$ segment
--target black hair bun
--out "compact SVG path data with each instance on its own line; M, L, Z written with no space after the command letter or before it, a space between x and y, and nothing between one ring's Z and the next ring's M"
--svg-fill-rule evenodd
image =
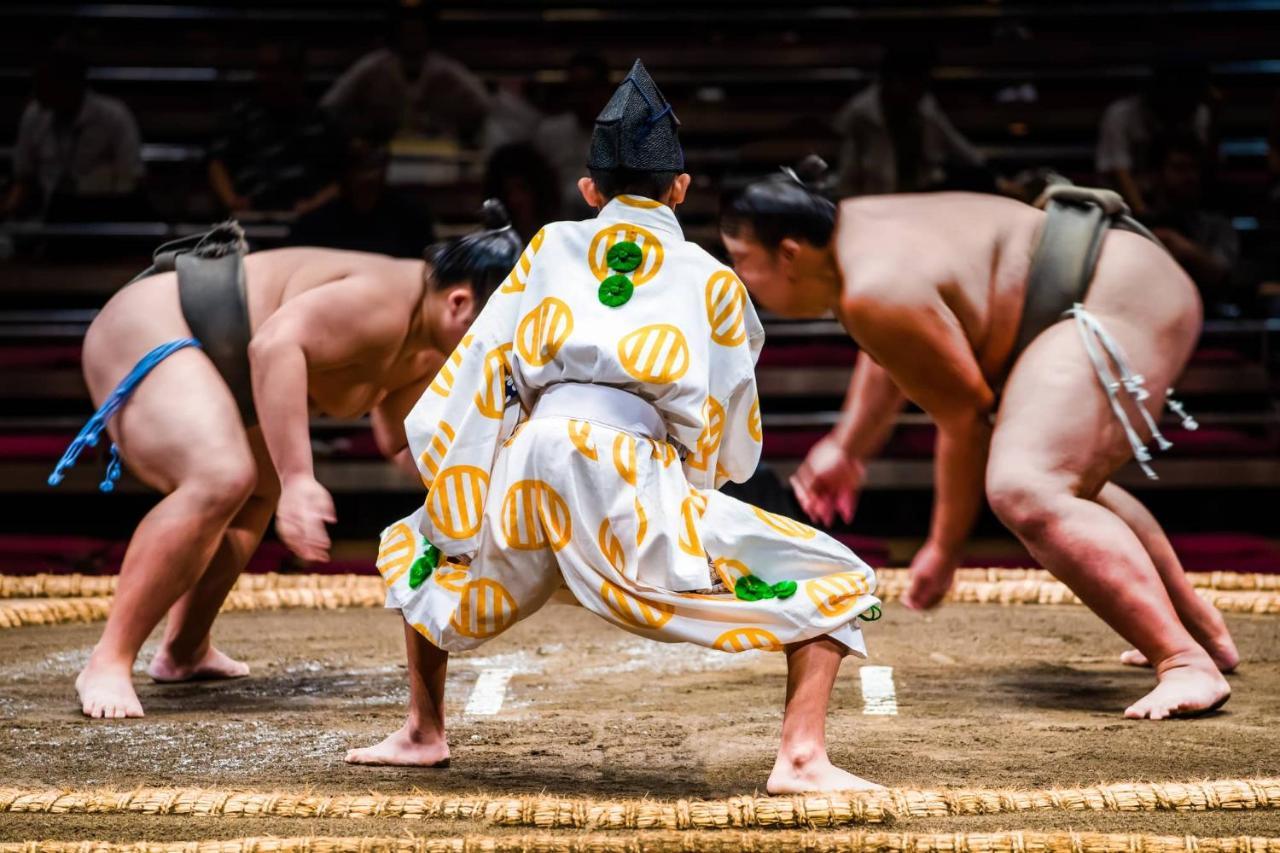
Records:
M484 230L497 230L511 226L511 220L508 212L500 200L496 198L489 198L484 201L481 216L481 225Z
M794 166L793 171L802 184L811 189L820 190L830 177L830 169L825 160L816 154L809 154Z

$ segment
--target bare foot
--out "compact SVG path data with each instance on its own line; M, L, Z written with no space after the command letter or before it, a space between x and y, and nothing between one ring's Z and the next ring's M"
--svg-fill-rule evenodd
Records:
M132 684L131 666L96 662L92 657L76 679L75 686L82 704L82 714L95 719L113 719L144 716L143 709Z
M204 652L191 662L179 662L172 657L168 651L163 649L156 654L147 669L148 674L157 683L167 683L200 680L216 680L242 678L248 675L250 671L249 666L228 656L210 645Z
M1238 651L1224 623L1221 635L1213 637L1203 637L1193 628L1191 632L1201 644L1221 672L1226 673L1234 672L1240 660ZM1136 667L1151 667L1150 661L1139 651L1135 649L1121 653L1120 659L1123 664Z
M350 750L344 760L350 764L416 766L430 768L445 768L449 766L450 756L447 741L439 734L423 735L407 723L377 745L367 748Z
M785 756L780 751L766 785L767 793L777 795L815 792L883 790L882 786L863 779L834 766L825 754L813 757Z
M1158 686L1124 712L1126 718L1159 720L1175 717L1195 716L1213 711L1222 706L1230 698L1231 688L1208 655L1201 650L1189 656L1187 660L1181 660L1176 656L1165 661L1157 668Z

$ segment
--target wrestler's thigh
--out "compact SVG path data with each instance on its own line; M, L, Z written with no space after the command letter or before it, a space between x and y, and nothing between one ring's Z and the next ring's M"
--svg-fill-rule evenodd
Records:
M991 444L987 476L988 494L1041 485L1087 497L1095 495L1117 469L1130 459L1133 453L1084 346L1074 320L1063 320L1045 331L1028 346L1013 368L1002 395ZM1099 318L1128 355L1132 368L1145 377L1151 395L1144 405L1157 417L1172 373L1150 346L1145 344L1123 323ZM1122 394L1122 403L1135 429L1145 442L1151 437L1136 407Z
M245 481L257 482L257 465L233 397L217 370L201 350L188 348L171 355L153 369L111 421L109 431L131 473L155 489L167 493L194 477L211 484L225 482L239 489Z

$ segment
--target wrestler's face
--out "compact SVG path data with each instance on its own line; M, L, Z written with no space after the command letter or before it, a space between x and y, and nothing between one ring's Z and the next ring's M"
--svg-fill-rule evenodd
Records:
M830 307L821 302L819 289L809 272L814 260L808 256L816 251L806 243L787 238L771 251L751 236L743 234L732 236L722 232L721 236L735 270L750 292L755 302L778 316L793 318L821 317Z

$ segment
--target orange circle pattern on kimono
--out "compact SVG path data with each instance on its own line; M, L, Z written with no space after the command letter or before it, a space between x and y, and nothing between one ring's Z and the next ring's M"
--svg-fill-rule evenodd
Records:
M763 436L760 403L757 397L750 408L748 415L747 430L752 439L757 442L762 442Z
M642 227L626 223L617 223L610 225L596 234L588 246L588 263L591 271L597 280L602 280L610 274L607 258L608 252L617 243L625 241L636 243L642 251L642 259L631 278L633 285L638 288L653 279L661 269L664 259L664 250L656 236Z
M429 387L432 392L447 398L451 392L455 379L455 372L461 364L465 353L474 340L474 335L466 335L441 367Z
M664 603L643 601L609 581L605 579L600 590L601 598L612 612L622 621L634 627L645 629L660 629L675 616L675 606Z
M521 480L512 485L505 496L501 510L503 532L509 546L518 550L532 551L548 547L556 552L568 544L572 536L572 523L567 503L550 485L540 480Z
M802 523L781 515L769 512L756 507L752 507L753 513L770 527L788 537L806 540L814 538L817 534L817 530Z
M752 574L748 566L738 560L727 558L720 558L712 561L712 566L720 579L732 593L739 578Z
M592 461L598 461L598 452L595 446L589 443L591 428L590 422L572 419L567 421L568 427L568 432L571 442L578 451Z
M736 346L747 342L745 309L748 299L745 288L737 276L727 270L721 270L714 273L707 282L705 296L707 316L711 329L711 337L714 342L723 346Z
M845 615L856 605L858 599L869 592L869 586L865 577L861 573L847 572L810 580L805 582L806 593L822 615L828 617L837 617Z
M725 411L722 405L714 397L708 396L703 408L704 429L699 437L695 454L687 460L689 466L697 470L707 470L711 458L718 450L723 438Z
M574 322L570 307L563 301L554 297L547 297L525 316L518 325L516 337L516 348L523 361L534 366L544 366L553 360L573 330Z
M613 532L610 520L605 517L598 532L598 544L607 561L620 574L625 574L625 552L618 536Z
M421 468L426 470L422 475L424 486L429 489L432 483L439 472L439 466L456 436L452 426L442 419L438 423L436 432L432 436L430 444L419 457Z
M510 372L509 359L512 346L509 342L492 350L486 355L483 365L484 384L475 397L475 405L482 415L492 419L501 420L505 411L506 379Z
M681 515L682 523L678 543L682 551L692 556L699 557L705 557L705 552L701 543L697 527L697 522L705 508L705 499L702 504L702 510L699 509L699 502L697 497L691 496L684 499L681 506Z
M456 563L446 563L433 574L433 579L436 584L445 590L459 594L463 593L469 580L469 571L467 567Z
M451 618L451 625L457 633L472 638L483 639L497 635L518 621L518 609L516 601L499 582L487 578L469 581L462 591L460 601Z
M464 540L479 531L489 482L488 473L477 466L461 465L444 469L434 480L427 495L426 508L431 520L447 537Z
M665 384L677 381L688 371L690 364L690 353L687 341L679 328L670 324L652 324L633 331L622 338L618 344L619 359L627 373L639 381L657 384Z
M634 487L636 483L637 470L636 441L634 437L624 433L618 433L615 437L613 444L613 459L615 467L619 475L625 482Z
M528 276L531 269L533 258L540 249L546 236L545 227L537 232L520 257L515 268L511 272L500 288L500 292L506 294L523 292L526 288Z
M722 634L713 642L712 647L719 651L735 653L756 649L766 651L783 651L784 647L776 635L762 628L750 627L744 627L728 631Z
M647 514L640 500L637 497L634 501L634 508L637 519L636 544L638 548L643 544L647 531L648 525Z
M408 570L414 559L414 534L409 525L402 522L391 526L383 535L376 563L376 567L387 585L391 586Z

